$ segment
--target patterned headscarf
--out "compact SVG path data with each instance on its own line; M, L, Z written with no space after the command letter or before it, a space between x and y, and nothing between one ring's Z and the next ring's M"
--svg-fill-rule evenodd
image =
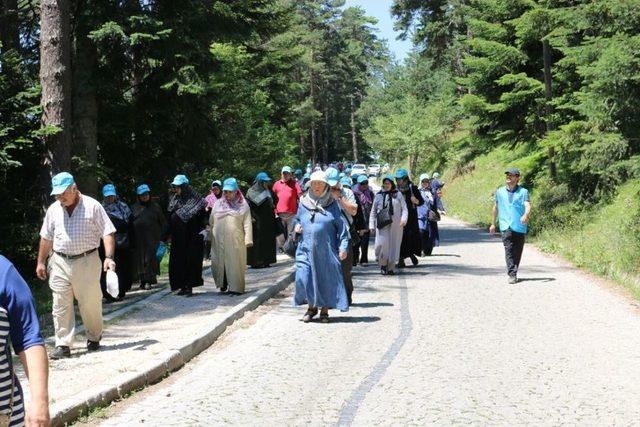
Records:
M169 203L168 210L171 213L175 213L185 224L206 207L206 201L195 192L192 187L187 184L181 186L182 190L180 195L174 194L171 198Z

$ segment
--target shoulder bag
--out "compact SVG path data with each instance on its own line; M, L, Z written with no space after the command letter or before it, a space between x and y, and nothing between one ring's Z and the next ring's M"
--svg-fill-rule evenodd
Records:
M388 196L389 200L389 204L385 206L385 200L387 197L387 195L383 195L383 206L381 210L377 212L376 216L377 228L382 229L390 225L393 221L393 213L394 215L393 206L393 202L391 194Z

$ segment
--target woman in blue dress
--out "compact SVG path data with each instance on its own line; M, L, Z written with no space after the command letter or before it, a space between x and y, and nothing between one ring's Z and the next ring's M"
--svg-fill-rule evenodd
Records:
M295 222L295 230L298 241L296 256L296 286L294 300L295 305L308 304L308 309L302 320L307 324L319 311L321 323L329 323L328 309L337 309L344 312L348 311L348 300L342 274L341 261L346 259L349 240L349 235L338 204L332 196L324 172L318 171L310 176L309 190L301 200Z

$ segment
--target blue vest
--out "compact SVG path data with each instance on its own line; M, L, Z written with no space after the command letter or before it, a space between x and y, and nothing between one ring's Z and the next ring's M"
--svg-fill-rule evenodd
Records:
M510 228L514 231L520 233L527 233L528 228L526 224L522 224L520 218L525 214L525 202L529 201L529 195L528 190L518 185L514 192L509 192L507 187L505 186L498 189L496 193L496 199L498 210L499 227L501 232L505 232Z

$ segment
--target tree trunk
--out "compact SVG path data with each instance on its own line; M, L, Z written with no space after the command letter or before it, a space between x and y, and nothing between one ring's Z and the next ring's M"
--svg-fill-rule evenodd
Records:
M81 189L88 195L97 196L98 190L97 165L98 161L97 156L98 151L97 130L98 110L96 94L93 79L93 73L97 65L97 54L93 45L87 37L89 30L79 23L75 44L75 51L73 69L73 122L74 152L80 159L80 163L76 165L77 181Z
M350 120L351 128L352 146L353 160L357 163L359 160L359 156L357 142L356 126L355 113L355 106L354 97L355 96L351 95L350 100Z
M19 32L18 9L17 0L0 0L0 52L4 53L12 49L19 50Z
M329 110L328 105L325 105L324 112L324 135L322 147L322 158L324 163L328 163L329 151L330 126L329 125L330 122L329 117Z
M305 137L305 130L301 125L299 131L300 132L299 139L299 143L300 157L301 161L305 161L306 159L306 152L305 148L306 144Z
M50 127L43 137L46 149L44 162L45 168L50 174L69 169L71 158L72 132L71 79L70 53L71 49L70 26L70 11L69 0L41 0L40 51L40 79L42 91L41 102L43 110L41 122L43 127Z
M312 152L311 154L312 158L312 162L315 164L317 160L317 138L315 118L312 118L311 127L311 148ZM310 76L310 92L311 104L315 109L315 80L313 71L311 71Z
M542 40L543 50L544 82L545 82L545 103L546 125L547 134L554 129L552 118L553 109L552 108L552 101L553 97L552 86L551 61L551 49L548 40ZM549 173L552 180L556 180L557 174L555 159L555 148L551 145L548 149L549 165Z

